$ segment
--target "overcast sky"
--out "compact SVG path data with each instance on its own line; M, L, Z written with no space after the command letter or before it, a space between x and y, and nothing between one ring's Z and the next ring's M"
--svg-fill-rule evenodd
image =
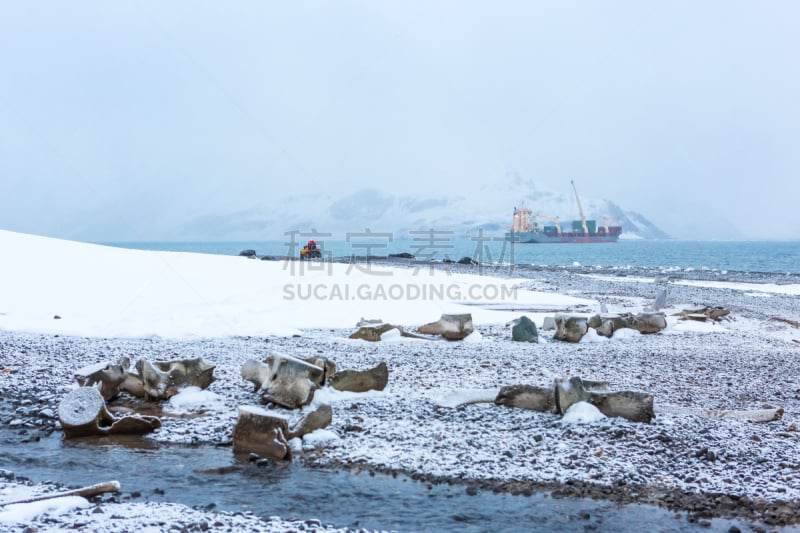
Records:
M526 1L320 1L316 2L214 1L7 1L0 2L0 228L87 240L119 240L142 235L155 241L191 216L267 206L290 193L313 191L334 196L368 186L394 194L420 192L467 195L484 183L502 184L508 173L517 173L545 188L563 193L574 178L583 196L605 198L644 215L675 237L688 237L693 226L714 237L800 238L800 60L800 3L793 1L550 2Z

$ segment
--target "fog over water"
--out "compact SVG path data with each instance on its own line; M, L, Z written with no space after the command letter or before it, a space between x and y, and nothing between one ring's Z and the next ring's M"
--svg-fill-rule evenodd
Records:
M604 4L533 2L255 2L58 2L7 2L0 6L0 99L0 228L84 240L221 240L279 239L287 229L318 227L347 215L350 232L380 223L382 231L475 218L477 222L505 222L521 200L535 208L531 189L569 196L573 178L587 202L605 199L644 216L669 235L679 239L799 239L800 86L797 2L681 1L658 5L627 1ZM575 211L544 214L575 216ZM429 209L416 218L414 208ZM429 210L438 205L442 219Z

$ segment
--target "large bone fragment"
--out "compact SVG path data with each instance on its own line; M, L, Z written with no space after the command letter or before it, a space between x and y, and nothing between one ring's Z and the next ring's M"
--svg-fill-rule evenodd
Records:
M286 437L289 439L301 437L318 429L328 427L332 421L332 407L327 404L323 404L315 409L305 414L302 418L292 425Z
M128 371L130 364L128 358L123 357L115 364L104 362L78 369L75 373L76 380L81 387L91 387L98 386L101 394L105 400L109 400L118 394L121 386L125 381L128 375Z
M262 403L273 403L291 409L299 408L311 402L314 392L325 379L325 369L292 356L277 354L271 354L264 363L253 360L246 361L241 370L242 377L254 384L254 391L260 393Z
M142 359L137 362L136 369L141 379L143 389L147 396L153 399L168 399L176 394L183 388L190 386L197 386L203 389L207 388L214 380L213 373L215 366L208 363L199 358L167 361L150 363L149 361Z
M558 340L575 343L579 342L588 331L587 318L561 315L555 316L555 324L556 330L553 337L556 340Z
M116 419L107 409L105 401L99 391L93 387L80 387L67 393L61 401L58 408L58 416L66 438L94 435L121 434L129 433L138 434L146 433L161 426L160 420L156 417L139 415L126 415Z
M625 328L633 329L638 331L643 334L650 334L659 332L667 327L667 322L664 313L660 312L645 312L636 314L627 313L614 316L607 316L601 317L597 315L591 318L589 323L590 327L594 327L599 335L607 337L612 337L615 331Z
M233 431L233 450L234 454L254 453L262 457L281 460L291 460L291 449L285 436L289 433L287 419L278 413L253 406L240 406L237 421Z
M474 331L471 313L466 314L443 314L438 321L423 325L418 328L419 333L433 335L440 335L448 340L462 340Z
M626 391L612 392L599 392L586 389L582 380L578 377L573 377L567 380L556 380L555 385L555 401L558 412L563 415L572 404L582 401L587 402L595 406L605 415L609 417L621 417L632 421L649 423L655 416L653 409L653 396L647 393Z
M338 372L331 378L330 386L335 389L341 391L358 392L365 392L371 390L375 390L382 391L386 386L388 382L388 368L385 362L381 362L374 368L364 371L347 370Z

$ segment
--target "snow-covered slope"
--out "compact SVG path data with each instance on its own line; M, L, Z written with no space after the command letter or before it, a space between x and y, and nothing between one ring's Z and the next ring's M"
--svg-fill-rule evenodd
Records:
M242 335L291 335L305 328L352 328L361 317L376 318L403 325L435 320L443 313L472 313L476 323L501 324L519 316L517 312L492 310L472 304L485 303L556 309L578 306L598 307L595 302L574 297L513 288L519 280L503 280L470 274L452 274L424 269L398 269L330 264L252 260L236 256L132 250L55 239L0 230L0 245L4 259L0 264L0 330L23 331L106 337L143 337L156 335L167 338L208 337Z
M431 229L453 231L458 235L470 235L482 229L489 234L501 235L510 225L514 207L528 207L536 214L551 217L558 216L562 222L580 218L574 196L568 188L559 193L550 192L517 175L513 175L501 184L487 184L476 190L450 190L392 194L372 186L334 196L318 194L265 198L255 207L232 213L206 213L191 220L180 229L181 238L205 240L245 240L249 238L263 238L265 234L278 237L286 231L315 229L319 231L341 234L366 230L393 232L397 238L410 231ZM581 202L587 218L597 220L600 225L607 216L608 225L622 225L624 238L663 239L669 236L642 215L625 209L608 200L582 197Z

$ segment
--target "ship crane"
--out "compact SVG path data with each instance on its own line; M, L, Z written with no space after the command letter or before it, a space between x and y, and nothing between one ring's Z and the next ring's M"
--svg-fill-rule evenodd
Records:
M586 220L575 185L572 179L571 182L576 199L581 219L582 226L584 233L588 235L589 232Z
M533 219L542 220L548 221L553 223L556 228L557 232L559 235L562 233L558 216L552 217L545 216L539 215L533 215Z

